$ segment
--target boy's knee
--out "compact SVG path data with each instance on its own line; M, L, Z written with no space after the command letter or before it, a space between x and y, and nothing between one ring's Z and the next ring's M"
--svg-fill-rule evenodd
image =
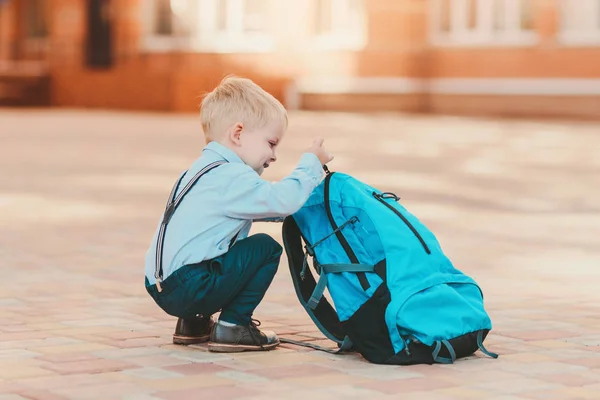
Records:
M274 239L270 235L263 233L259 233L254 235L256 241L260 243L261 246L265 246L269 251L272 256L278 258L282 255L283 249L281 245Z

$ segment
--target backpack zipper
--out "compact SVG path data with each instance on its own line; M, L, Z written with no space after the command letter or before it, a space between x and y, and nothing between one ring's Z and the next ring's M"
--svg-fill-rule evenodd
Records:
M339 241L351 262L357 264L359 263L358 259L340 229L337 225L334 219L331 211L330 198L329 194L330 190L330 180L334 173L330 171L325 178L324 189L324 199L327 216L338 240ZM370 288L370 284L364 272L356 272L357 276L361 286L365 291Z
M379 194L375 192L371 193L377 200L383 204L401 218L401 219L413 233L419 241L427 254L432 254L429 248L422 237L416 229L401 212L386 202L383 198L390 198Z

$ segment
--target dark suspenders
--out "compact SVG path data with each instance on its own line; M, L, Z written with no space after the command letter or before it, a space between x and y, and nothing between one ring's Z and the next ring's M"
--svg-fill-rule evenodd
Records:
M165 234L167 225L174 213L184 197L202 176L218 166L227 162L228 161L221 160L209 164L200 170L187 184L181 191L178 196L177 193L179 187L187 171L183 173L173 188L168 201L159 230L157 241L155 265L156 265L155 272L156 284L158 292L162 291L161 283L163 275L162 261L163 255L163 250Z

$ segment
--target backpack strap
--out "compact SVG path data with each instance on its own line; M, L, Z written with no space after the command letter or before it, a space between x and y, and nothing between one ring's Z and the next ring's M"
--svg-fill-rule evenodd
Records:
M292 216L287 216L283 223L282 234L285 250L288 257L288 261L293 284L299 301L320 331L329 339L337 343L338 350L327 349L313 344L281 338L282 342L299 345L333 353L352 350L352 343L346 334L336 312L327 299L321 294L321 298L314 307L309 307L308 303L317 288L317 283L311 271L307 266L307 257L302 248L302 236L297 224ZM321 272L321 277L327 275Z
M184 177L188 171L185 171L178 180L172 189L163 217L159 230L157 241L155 264L155 274L157 290L161 293L162 289L161 284L163 276L163 271L162 264L164 240L167 226L175 211L183 199L202 176L220 165L228 162L226 160L221 160L209 164L196 173L178 195L177 194L178 189Z
M484 330L479 330L477 336L477 344L479 349L486 355L492 358L496 359L500 356L498 354L491 352L486 349L483 344L483 338Z
M434 342L435 347L432 353L432 357L434 362L446 364L452 364L457 359L457 355L455 350L452 344L447 340L438 340ZM479 349L486 355L492 358L499 358L498 354L489 351L485 348L483 344L483 340L484 330L478 330L477 333L477 345ZM450 356L450 358L439 356L441 349L442 351L442 346L445 346Z
M333 273L352 272L374 272L374 266L365 264L319 264L320 271L320 277L314 290L310 298L307 303L308 307L314 310L322 299L324 291L328 281L327 274Z
M432 354L433 361L438 363L449 364L453 364L456 359L456 354L452 345L446 340L439 340L435 342L436 345ZM450 355L450 359L439 356L440 351L442 347L442 345L446 347Z
M337 345L339 346L337 350L332 349L323 347L318 345L307 342L303 342L284 338L280 338L280 342L292 344L305 347L313 348L313 349L327 352L331 354L337 354L343 352L352 350L353 344L347 335L342 343Z

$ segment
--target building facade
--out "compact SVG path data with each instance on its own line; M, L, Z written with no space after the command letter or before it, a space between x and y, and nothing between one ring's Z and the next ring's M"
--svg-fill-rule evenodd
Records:
M281 100L288 108L340 110L387 110L482 115L600 118L600 0L152 0L0 0L0 96L7 104L18 102L63 106L197 112L201 95L214 87L225 75L232 74L250 77Z

